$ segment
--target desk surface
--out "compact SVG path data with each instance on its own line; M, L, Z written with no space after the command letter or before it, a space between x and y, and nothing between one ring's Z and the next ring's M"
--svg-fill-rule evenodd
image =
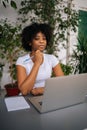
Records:
M51 112L42 114L40 114L29 102L30 108L31 109L19 110L11 112L8 112L4 101L4 98L1 98L0 101L0 130L85 130L83 129L87 128L87 103L80 104L70 107L66 108Z

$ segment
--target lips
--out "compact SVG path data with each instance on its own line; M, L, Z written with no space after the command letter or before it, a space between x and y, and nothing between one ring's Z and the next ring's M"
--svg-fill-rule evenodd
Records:
M45 48L45 46L39 46L39 49L44 50Z
M39 47L44 48L46 46L41 46L43 45L39 46Z

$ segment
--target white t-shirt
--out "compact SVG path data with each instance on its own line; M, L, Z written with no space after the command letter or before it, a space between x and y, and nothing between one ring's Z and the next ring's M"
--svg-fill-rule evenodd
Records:
M48 54L44 54L44 60L40 67L38 71L37 77L34 85L34 88L40 87L44 87L45 85L45 80L51 77L52 72L52 68L54 68L59 62L57 58L53 55ZM30 54L27 54L23 56L18 58L16 64L17 65L23 66L26 70L27 75L29 75L34 64L32 60L29 55Z

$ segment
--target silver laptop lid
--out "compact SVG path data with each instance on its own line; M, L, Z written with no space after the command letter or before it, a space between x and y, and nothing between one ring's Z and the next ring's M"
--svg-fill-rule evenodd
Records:
M41 110L41 112L46 112L54 110L63 108L73 105L83 102L85 98L85 96L87 93L87 74L75 74L77 75L72 75L59 77L51 78L46 80L45 88L45 92L43 98L43 102Z

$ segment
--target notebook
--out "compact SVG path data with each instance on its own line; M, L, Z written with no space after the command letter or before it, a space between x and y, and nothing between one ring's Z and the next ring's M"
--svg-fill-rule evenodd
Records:
M61 109L84 102L86 94L87 94L87 73L83 73L85 74L78 74L65 76L50 78L46 80L45 86L45 90L43 96L36 96L30 97L28 98L30 102L31 102L40 113L48 112L56 110Z

